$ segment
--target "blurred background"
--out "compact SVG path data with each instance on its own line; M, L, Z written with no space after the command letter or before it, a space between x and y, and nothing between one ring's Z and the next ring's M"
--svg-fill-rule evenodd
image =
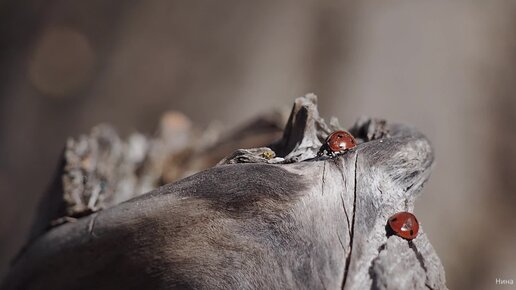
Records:
M348 128L361 114L415 125L433 141L437 160L433 174L416 206L416 213L445 267L448 285L452 289L493 289L496 279L516 279L516 92L516 1L400 1L329 1L249 1L227 0L218 1L132 0L126 1L0 0L0 277L6 273L9 261L23 245L39 198L51 179L67 137L87 133L93 125L103 122L112 123L124 136L135 131L153 133L163 112L173 109L183 112L197 125L206 126L216 120L230 128L277 107L290 106L295 97L314 91L318 97L322 117L336 116Z

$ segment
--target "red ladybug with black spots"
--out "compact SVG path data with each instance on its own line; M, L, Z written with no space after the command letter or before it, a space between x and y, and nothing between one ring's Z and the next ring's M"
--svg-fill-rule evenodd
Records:
M391 216L388 220L388 227L392 230L394 234L407 240L411 240L417 237L418 232L419 228L419 223L415 215L409 212L399 212Z
M354 148L357 144L355 138L349 133L343 130L339 130L332 133L327 137L324 143L321 147L317 155L320 156L326 155L334 157L340 154L342 154Z

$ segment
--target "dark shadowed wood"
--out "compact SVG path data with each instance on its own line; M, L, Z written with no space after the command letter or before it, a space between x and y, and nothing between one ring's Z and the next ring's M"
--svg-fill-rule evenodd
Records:
M412 127L386 123L380 120L362 119L351 130L360 142L357 148L337 158L315 158L318 149L327 134L338 126L338 121L329 126L318 115L315 95L297 99L282 139L267 148L239 150L225 158L216 166L127 201L51 229L33 242L15 263L2 289L276 289L446 289L443 267L422 228L417 238L410 242L395 236L386 236L387 217L399 211L413 211L414 201L429 176L433 161L433 151L427 139Z

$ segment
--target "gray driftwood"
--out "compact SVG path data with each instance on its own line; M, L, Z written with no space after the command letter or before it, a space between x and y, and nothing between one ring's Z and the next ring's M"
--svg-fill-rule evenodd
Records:
M265 148L238 151L223 159L217 166L164 186L120 204L116 204L117 196L110 196L110 205L76 221L55 226L35 239L15 262L1 289L299 289L446 289L443 268L424 231L411 242L386 234L386 218L398 211L413 211L414 201L428 178L433 162L433 152L427 139L412 127L385 123L385 121L363 118L350 130L361 142L356 149L337 158L315 158L317 150L328 133L339 126L334 120L329 126L318 115L315 95L297 99L281 140ZM73 206L89 206L77 195L65 197L77 201L68 204L68 212L73 212Z

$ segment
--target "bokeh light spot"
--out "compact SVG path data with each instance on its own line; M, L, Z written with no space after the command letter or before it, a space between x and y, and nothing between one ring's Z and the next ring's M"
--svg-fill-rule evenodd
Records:
M84 34L77 30L72 28L60 26L56 26L45 30L37 42L29 60L29 80L38 91L46 96L59 98L72 96L80 91L91 79L93 75L97 57L88 39Z

